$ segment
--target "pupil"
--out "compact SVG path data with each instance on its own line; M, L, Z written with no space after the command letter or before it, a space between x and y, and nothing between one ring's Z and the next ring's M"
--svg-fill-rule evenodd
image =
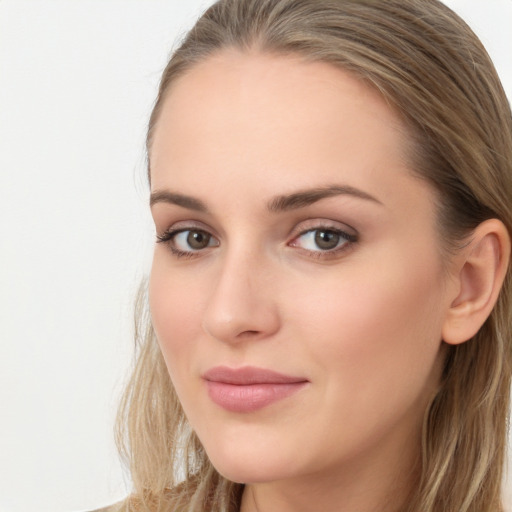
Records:
M317 246L321 249L326 249L324 250L333 249L338 245L340 239L340 235L332 231L317 231L315 235L315 242Z
M207 247L209 243L210 236L204 232L192 231L187 235L187 242L190 247L194 249L201 249Z

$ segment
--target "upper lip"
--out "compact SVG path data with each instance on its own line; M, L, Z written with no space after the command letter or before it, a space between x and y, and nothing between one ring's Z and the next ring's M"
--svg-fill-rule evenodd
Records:
M235 385L270 384L286 384L307 382L307 378L287 375L271 370L262 368L247 366L236 368L232 368L225 366L217 366L206 371L202 376L206 381L216 382Z

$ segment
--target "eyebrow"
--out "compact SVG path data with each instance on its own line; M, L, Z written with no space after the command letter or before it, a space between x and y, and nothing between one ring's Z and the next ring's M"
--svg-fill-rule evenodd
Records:
M274 213L300 209L315 203L323 199L335 196L346 195L373 202L382 205L381 201L366 192L351 186L341 185L333 185L331 186L321 187L303 190L288 194L276 196L267 203L267 207L269 211ZM153 192L150 197L150 206L160 203L164 203L173 204L184 208L201 212L208 213L208 208L204 202L194 197L170 191L163 190Z
M272 212L281 212L303 208L323 199L340 195L346 195L373 202L382 205L381 201L369 194L361 190L351 186L341 185L330 186L315 188L296 192L291 194L278 196L272 199L268 204L268 209Z
M189 209L207 213L208 209L205 204L205 203L198 199L191 196L180 194L164 190L162 191L156 191L151 194L150 199L150 207L158 203L165 203L177 205Z

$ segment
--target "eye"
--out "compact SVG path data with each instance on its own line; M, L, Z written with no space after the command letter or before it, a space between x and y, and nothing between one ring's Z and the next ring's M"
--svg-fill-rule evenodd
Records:
M304 232L294 239L289 245L293 247L298 247L312 253L335 253L357 240L356 236L347 233L341 230L330 228L319 227Z
M162 234L157 236L157 242L162 243L167 243L174 254L178 256L182 256L191 255L209 247L215 247L219 245L218 240L214 238L211 234L205 231L197 229L178 229L176 230L169 230Z

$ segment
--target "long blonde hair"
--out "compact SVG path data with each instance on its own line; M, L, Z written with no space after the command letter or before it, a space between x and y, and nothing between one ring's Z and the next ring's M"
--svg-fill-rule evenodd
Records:
M153 132L165 98L174 81L199 62L225 48L297 55L343 68L376 88L402 117L411 135L410 156L413 170L438 191L438 223L447 253L457 250L457 243L486 218L499 218L512 234L512 117L507 99L492 63L478 38L459 17L437 0L220 0L206 11L173 54L163 74L156 103L149 122L147 146L149 156ZM502 510L500 497L506 439L511 369L511 276L509 271L493 312L475 337L466 343L449 348L441 386L426 413L423 429L421 476L404 510L408 512L496 512ZM170 380L152 328L144 290L141 290L137 327L137 361L119 412L119 445L130 467L135 493L120 508L124 510L237 512L243 487L217 474L185 417Z

